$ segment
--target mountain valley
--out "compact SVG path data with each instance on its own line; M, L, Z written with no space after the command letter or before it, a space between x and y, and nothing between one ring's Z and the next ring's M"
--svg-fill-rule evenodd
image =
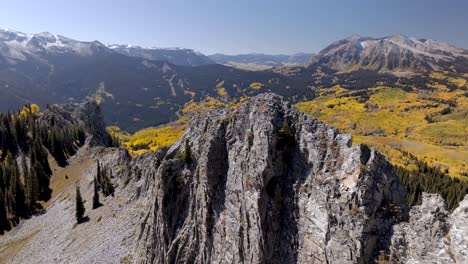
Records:
M279 55L257 54L226 55L222 54L215 54L208 56L217 63L222 64L236 68L248 70L267 70L276 67L295 66L300 65L304 65L310 62L314 55L309 53L298 53L291 55Z
M171 146L131 159L125 150L102 145L105 133L99 108L95 103L52 107L45 113L36 113L41 120L58 120L63 125L60 117L73 116L75 120L89 124L86 141L68 160L65 169L52 165L51 187L55 189L43 212L34 215L0 238L0 260L8 259L8 263L69 263L208 263L212 262L273 263L295 262L366 263L389 258L405 262L411 259L442 260L446 263L463 263L466 259L466 215L468 203L465 199L453 213L448 212L441 196L422 194L422 205L408 209L405 187L383 155L365 145L354 144L350 135L344 134L308 115L301 113L277 95L267 93L247 100L235 110L217 109L193 117L181 139ZM112 168L111 181L116 193L101 197L101 207L92 210L90 199L93 194L93 180L102 168ZM74 190L77 183L85 198L86 220L78 224L74 223ZM413 230L424 229L424 223L435 223L428 240ZM286 239L288 247L279 247ZM42 250L44 243L48 244L47 251ZM427 256L424 248L432 253Z
M10 30L0 30L0 181L0 263L372 263L468 263L468 51L440 41L397 35L378 38L354 36L334 42L316 54L274 55L263 54L207 55L187 48L146 48L138 46L81 41L50 33L28 34Z

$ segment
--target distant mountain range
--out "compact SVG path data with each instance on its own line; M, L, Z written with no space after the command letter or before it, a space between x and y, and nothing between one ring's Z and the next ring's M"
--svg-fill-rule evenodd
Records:
M114 51L123 55L142 58L150 60L167 61L175 65L184 66L197 66L213 64L220 64L246 70L261 70L270 69L274 67L282 67L287 66L302 65L310 62L314 54L303 53L299 53L291 55L281 55L259 54L255 53L247 54L234 55L216 54L207 56L195 50L182 48L147 48L139 46L113 44L106 46Z
M274 92L287 97L292 103L313 98L319 89L340 85L355 89L382 85L404 87L417 86L422 89L432 83L430 72L444 71L455 77L465 77L468 72L468 51L441 42L396 36L377 39L355 36L334 43L315 56L311 54L298 54L293 56L256 54L232 56L218 55L206 56L190 49L150 49L125 45L105 45L98 41L84 42L49 33L29 34L8 30L0 30L0 111L17 109L23 104L36 103L44 107L48 103L79 102L85 98L90 98L100 103L109 124L114 124L131 131L144 127L157 125L175 120L185 104L191 101L200 101L208 96L220 99L224 102L233 102L242 97L248 97L265 92ZM238 69L239 65L272 68L258 71L249 71Z
M252 54L230 55L218 54L210 55L209 58L215 62L218 63L243 69L254 70L260 70L269 69L275 67L280 67L296 65L302 65L310 62L314 54L304 53L299 53L291 55L274 55L251 53Z
M157 125L177 119L177 113L183 105L191 100L199 101L207 96L219 96L221 88L225 88L225 101L245 96L251 96L270 90L289 97L299 93L311 98L314 94L310 91L305 94L301 91L305 84L291 86L289 90L284 90L284 83L293 82L288 77L272 72L256 72L239 70L213 63L197 66L186 66L188 62L194 63L193 55L203 58L200 54L182 49L162 50L161 54L175 54L170 57L171 62L150 59L144 57L144 52L131 56L123 55L123 49L117 51L97 41L91 42L83 42L48 33L29 34L8 30L0 30L0 111L15 110L28 103L35 103L43 107L50 103L79 102L86 98L94 99L100 103L109 124L118 125L130 131L144 127ZM271 79L276 81L264 89L250 89L251 83L268 83ZM170 63L178 61L181 65Z

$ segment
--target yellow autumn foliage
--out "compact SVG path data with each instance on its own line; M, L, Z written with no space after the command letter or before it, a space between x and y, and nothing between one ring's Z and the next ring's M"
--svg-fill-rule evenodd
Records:
M40 107L36 104L34 104L24 105L20 112L20 114L22 117L26 117L27 116L31 113L36 113L40 112Z
M155 151L162 147L168 146L179 140L188 124L191 115L205 113L216 108L225 107L230 109L234 109L240 106L248 97L242 97L228 102L224 102L212 97L207 97L206 99L200 102L192 101L186 104L182 111L183 115L175 122L155 128L148 128L138 131L133 134L126 133L116 126L110 126L106 128L108 133L115 136L122 142L122 146L126 148L133 157L151 151Z
M224 96L228 95L227 90L223 87L219 88L218 87L217 92L219 96Z
M133 134L131 134L121 131L119 127L113 126L107 127L107 131L118 138L121 142L123 147L127 149L132 156L136 156L151 151L155 151L162 147L169 146L178 140L183 134L187 124L187 119L183 118L170 124L154 128L147 128L139 131Z
M250 84L250 88L254 90L258 90L262 88L263 88L264 85L261 83L255 82Z
M411 164L402 154L401 150L408 151L429 164L449 169L450 175L460 178L462 173L468 173L468 100L462 90L446 91L438 91L426 94L419 93L415 90L409 92L398 88L384 87L377 87L368 89L370 96L367 100L362 100L357 96L338 87L334 87L330 90L320 90L320 96L314 100L297 104L298 109L338 128L342 131L354 135L354 143L365 143L375 147L384 153L391 162L411 169Z

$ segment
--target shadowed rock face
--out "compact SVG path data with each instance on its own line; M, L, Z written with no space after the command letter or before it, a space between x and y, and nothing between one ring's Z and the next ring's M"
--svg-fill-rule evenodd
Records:
M155 182L146 186L149 197L154 197L154 206L142 225L141 242L136 253L136 261L148 263L370 263L381 249L388 248L393 223L405 216L405 191L389 164L382 155L364 145L352 146L350 135L339 134L337 130L309 116L297 111L280 97L272 94L265 94L253 98L235 111L217 110L206 115L193 118L189 127L181 140L169 149L154 154L153 166L143 166L148 160L148 155L133 161L133 171L148 182ZM186 139L190 142L193 162L187 163L178 158L185 148Z

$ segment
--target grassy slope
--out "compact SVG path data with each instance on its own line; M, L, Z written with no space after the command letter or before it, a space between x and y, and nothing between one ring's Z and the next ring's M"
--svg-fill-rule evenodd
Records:
M384 87L371 88L366 91L349 91L338 86L329 89L321 90L320 96L312 101L297 104L298 109L314 116L327 123L337 127L343 132L354 134L355 143L365 143L373 146L385 153L392 163L402 165L410 169L412 165L410 160L405 159L399 149L406 150L433 166L439 166L444 170L448 170L449 174L455 177L461 177L468 172L468 101L465 90L466 82L456 80L461 85L456 89L449 90L442 87L434 88L431 92L418 90L406 91L398 88Z
M75 185L81 179L83 175L83 171L95 166L95 162L89 157L79 157L78 159L74 159L70 160L70 164L65 167L60 167L53 158L49 158L49 163L53 172L53 173L50 179L50 187L52 191L51 198L48 202L44 204L47 207L51 205L54 202L58 195L63 195L58 199L65 199L69 198L69 194L65 192Z
M54 159L49 155L49 163L53 173L50 179L50 187L52 190L51 198L46 202L40 202L47 210L50 206L58 201L69 200L73 200L74 189L75 185L81 180L85 172L95 165L94 161L86 155L78 155L69 160L70 164L65 167L60 167ZM0 241L0 264L7 263L9 259L11 259L34 239L37 234L43 230L39 229L35 229L30 233L19 239ZM8 236L4 235L5 239Z

